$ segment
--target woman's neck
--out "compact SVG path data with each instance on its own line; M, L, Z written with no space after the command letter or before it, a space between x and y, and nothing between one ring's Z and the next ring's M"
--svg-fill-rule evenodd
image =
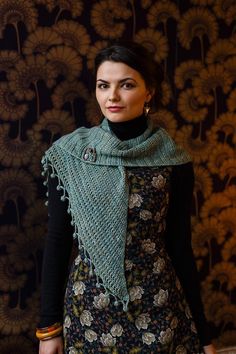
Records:
M119 140L127 140L135 138L140 135L144 133L144 132L147 128L147 119L145 115L141 115L131 120L122 122L112 122L108 120L108 124L111 130L116 136Z

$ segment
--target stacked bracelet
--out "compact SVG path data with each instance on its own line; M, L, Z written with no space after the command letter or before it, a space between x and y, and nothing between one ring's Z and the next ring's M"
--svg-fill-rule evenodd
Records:
M61 334L63 328L61 324L61 323L58 322L48 327L41 328L37 328L36 333L36 337L40 340L48 340L57 336Z

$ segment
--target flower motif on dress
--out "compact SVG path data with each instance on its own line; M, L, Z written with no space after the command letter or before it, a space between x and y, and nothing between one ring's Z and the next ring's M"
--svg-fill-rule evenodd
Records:
M154 342L155 342L156 339L154 334L150 332L145 332L144 334L143 332L142 339L143 343L148 344L146 345L150 345Z
M156 244L149 239L146 239L142 241L142 248L146 253L151 254L155 253L156 251L155 246L156 248Z
M81 281L76 281L73 286L73 291L75 295L81 295L83 294L86 287L84 283Z
M164 187L166 183L166 178L165 178L161 175L157 176L159 177L154 177L152 178L152 182L151 182L153 187L157 188L158 190L164 188Z
M132 242L132 234L131 233L127 233L126 242L127 246L131 244Z
M120 337L122 335L123 331L123 327L119 324L116 324L112 326L111 331L110 331L113 337Z
M109 304L110 303L110 299L109 296L108 296L103 293L102 293L99 295L94 297L94 299L93 303L94 307L98 309L102 309L106 308Z
M174 332L169 328L168 327L166 331L162 331L161 330L160 335L158 339L161 343L161 344L165 345L171 342L174 334Z
M85 339L90 342L96 341L97 339L97 333L90 329L87 329L85 332Z
M154 305L159 306L157 307L161 307L165 305L168 299L168 290L166 290L160 289L160 290L154 297L154 302L153 300Z
M90 312L91 311L85 310L81 313L80 318L80 322L82 326L91 326L91 321L92 323L93 318Z
M182 345L178 345L176 348L176 350L175 354L187 354L187 352L186 348Z
M155 274L160 274L163 270L165 266L165 260L163 258L159 257L155 263L154 261L153 272Z
M173 329L177 328L179 322L177 317L173 317L173 319L171 321L170 325L171 329Z
M79 265L80 264L82 260L80 255L78 255L75 260L75 262L74 260L75 265Z
M133 266L134 268L134 263L130 260L126 259L128 260L125 260L125 270L129 270L128 271L132 270Z
M116 343L116 338L112 337L113 336L109 333L107 334L103 333L100 339L100 340L104 347L105 346L110 347L115 345Z
M190 319L192 317L189 306L186 306L185 309L185 314L188 319Z
M144 220L145 221L150 220L152 217L152 213L148 210L141 210L140 213L140 218Z
M144 294L144 291L142 287L138 286L134 286L129 289L130 301L132 302L138 299L141 299L142 298L142 294Z
M194 322L191 322L191 331L196 334L197 334L197 330Z
M177 289L180 290L181 290L182 286L181 288L181 284L178 278L176 278L176 280L175 284Z
M150 315L147 313L143 313L139 315L135 321L135 326L136 326L138 330L145 329L149 328L148 327L148 323L152 322L151 321Z
M143 201L142 197L138 194L136 193L132 193L129 198L129 208L131 209L135 207L140 207L142 202L143 202Z
M74 347L69 347L69 353L67 354L78 354L78 352L76 348Z
M155 214L154 219L155 221L160 222L161 219L161 215L159 211Z
M64 326L65 328L69 328L71 325L71 320L69 315L66 315L64 321Z

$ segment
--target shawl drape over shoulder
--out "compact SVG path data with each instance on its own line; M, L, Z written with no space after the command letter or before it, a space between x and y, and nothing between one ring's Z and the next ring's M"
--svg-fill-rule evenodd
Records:
M126 238L128 203L129 192L125 166L156 166L179 165L189 162L190 158L183 149L177 146L164 129L160 128L154 128L151 121L148 121L148 127L143 134L133 139L121 141L110 131L106 118L101 125L93 128L79 128L70 134L64 136L55 142L46 152L42 160L46 183L49 175L58 179L58 189L62 189L63 193L62 200L68 199L68 211L71 215L74 228L74 238L78 239L79 249L83 249L91 269L97 276L97 286L103 285L107 295L113 295L117 302L122 302L125 311L129 301L129 296L126 284L124 264Z

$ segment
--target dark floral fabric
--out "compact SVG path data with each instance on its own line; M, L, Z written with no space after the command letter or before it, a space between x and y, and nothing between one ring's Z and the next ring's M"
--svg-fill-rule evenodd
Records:
M127 236L125 260L125 271L130 299L127 312L123 311L123 306L114 302L113 298L106 295L104 289L96 287L96 276L91 273L88 261L82 253L77 256L72 266L65 295L64 328L65 354L96 353L128 354L139 353L159 353L184 354L191 353L198 354L202 353L195 327L189 308L185 300L181 286L173 268L165 248L165 221L168 207L171 167L139 168L127 168L130 192L129 197Z

